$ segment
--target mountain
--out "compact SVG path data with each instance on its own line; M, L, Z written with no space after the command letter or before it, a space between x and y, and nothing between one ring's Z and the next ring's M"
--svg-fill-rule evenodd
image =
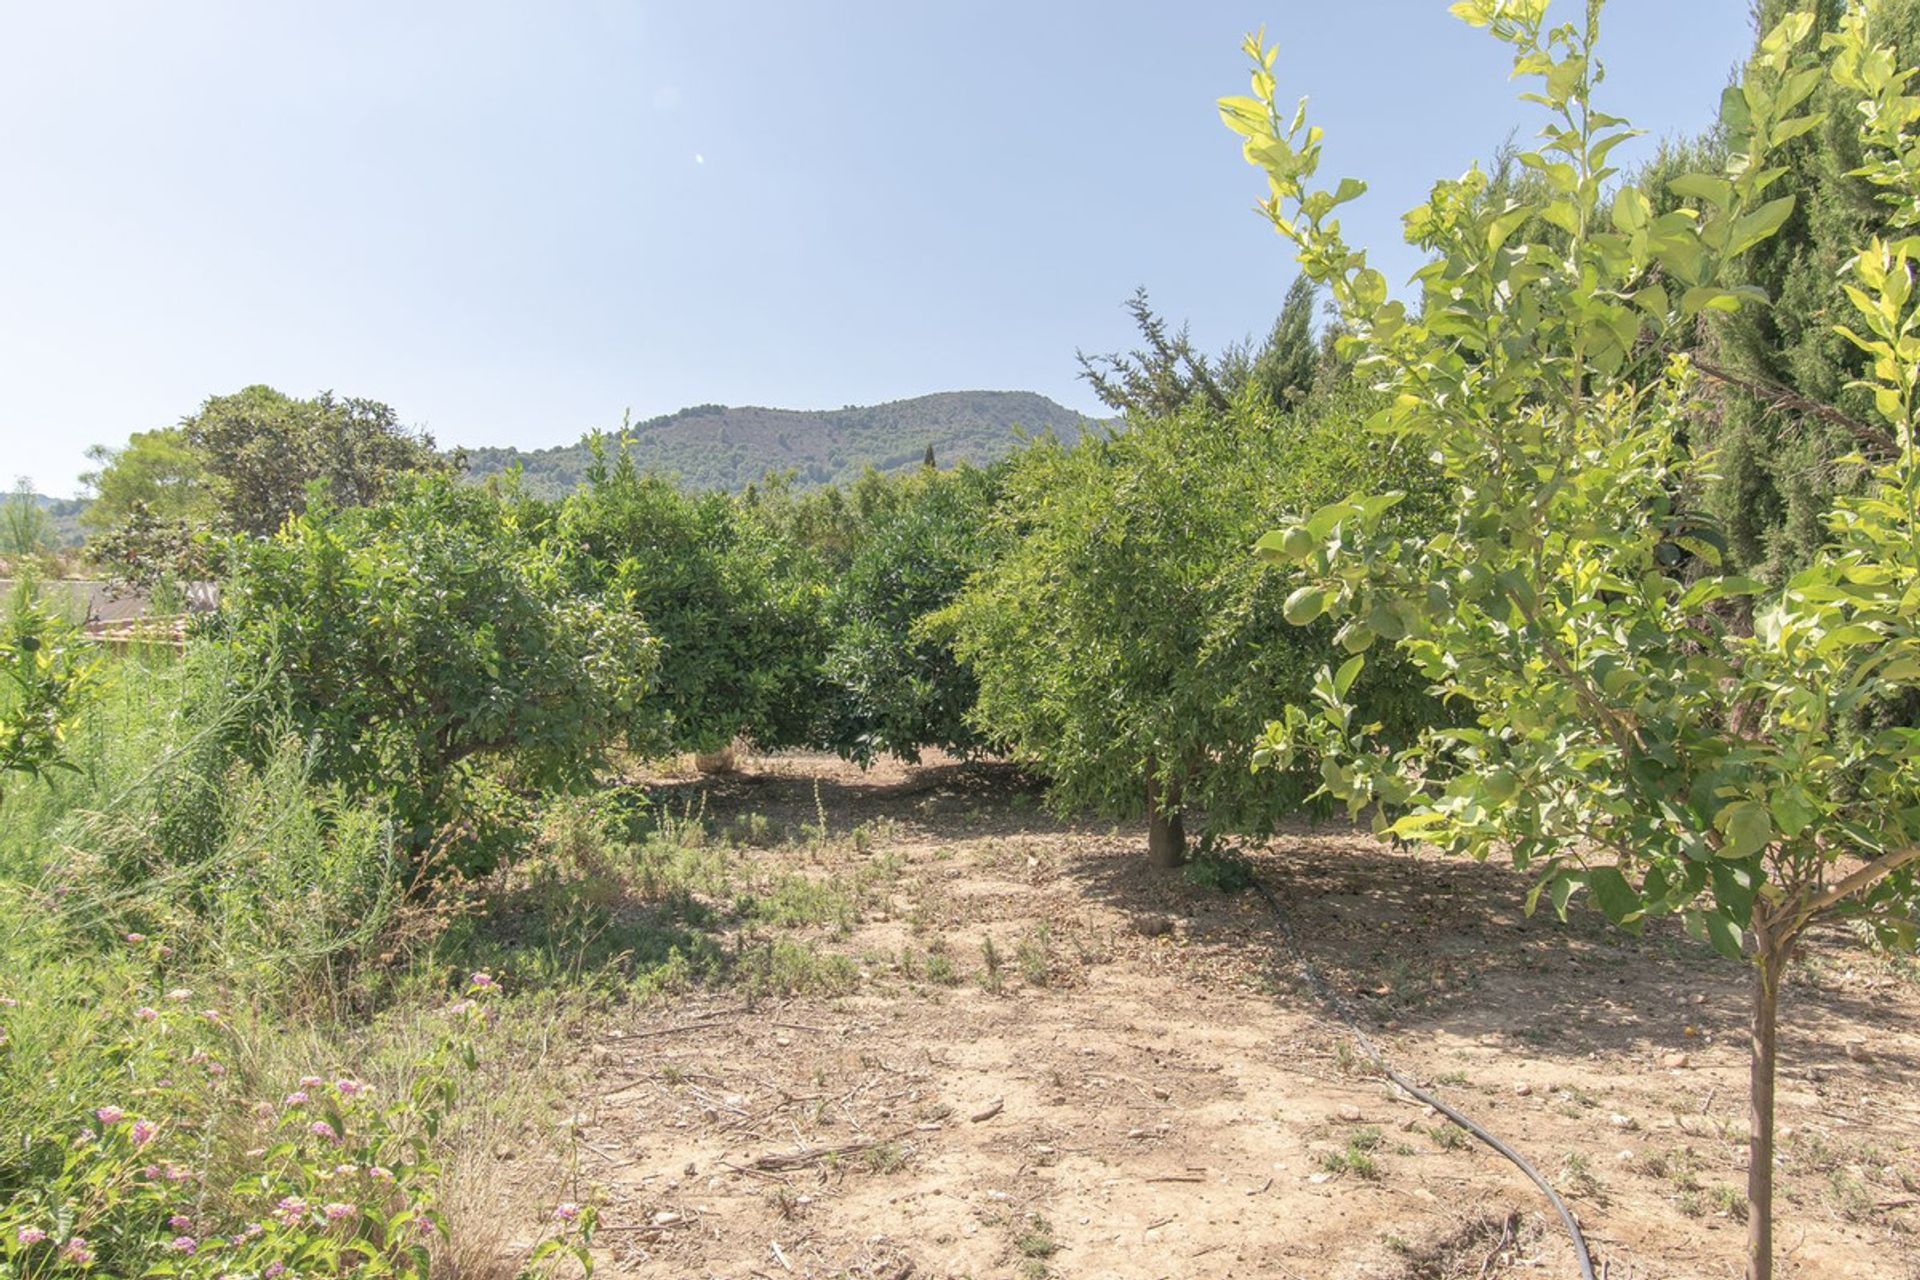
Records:
M1082 416L1035 392L961 390L874 405L812 411L703 404L628 427L628 450L640 468L677 475L688 488L740 490L772 471L792 470L802 485L824 484L853 478L867 465L890 471L919 463L930 444L941 466L963 460L985 464L1011 451L1018 443L1015 427L1035 436L1050 431L1071 442L1087 422ZM520 464L526 490L538 496L562 496L578 485L590 460L584 443L536 450L493 447L466 449L470 477L480 480Z

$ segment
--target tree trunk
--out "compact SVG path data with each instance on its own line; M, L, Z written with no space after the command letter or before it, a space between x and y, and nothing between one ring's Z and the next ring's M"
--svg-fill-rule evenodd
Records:
M1750 1091L1749 1103L1748 1238L1747 1280L1772 1280L1772 1219L1777 1009L1780 983L1791 939L1779 937L1768 924L1762 922L1756 909L1754 928L1755 951L1754 962L1755 986L1751 1028Z
M1151 862L1156 868L1172 870L1186 863L1186 846L1180 792L1178 786L1164 789L1150 773L1147 785L1147 813L1149 825L1149 853Z

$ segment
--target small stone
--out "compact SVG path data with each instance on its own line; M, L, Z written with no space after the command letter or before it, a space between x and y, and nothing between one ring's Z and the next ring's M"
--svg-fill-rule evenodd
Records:
M1348 1105L1340 1108L1337 1113L1338 1118L1344 1123L1358 1123L1363 1115L1358 1107Z
M1662 1060L1664 1068L1676 1070L1689 1068L1692 1064L1688 1054L1678 1052L1666 1054Z
M680 1220L680 1215L672 1211L662 1210L654 1214L651 1220L653 1225L662 1227L677 1224Z
M1173 922L1167 917L1159 915L1148 915L1140 918L1135 925L1136 931L1145 937L1155 937L1164 936L1171 933L1174 927Z
M1872 1063L1875 1059L1862 1043L1856 1041L1848 1043L1845 1047L1846 1056L1853 1061L1861 1063Z
M1170 1092L1164 1088L1156 1087L1151 1091L1153 1096L1156 1100L1165 1101L1170 1099Z
M496 1159L504 1161L513 1159L516 1154L514 1148L505 1141L494 1146L493 1154Z
M1630 1149L1621 1149L1616 1156L1616 1161L1623 1163L1630 1163L1635 1157L1635 1152Z
M1521 1083L1515 1085L1513 1090L1516 1095L1523 1097L1531 1096L1533 1090L1531 1084Z
M1327 1172L1317 1172L1309 1176L1308 1181L1313 1184L1323 1184L1331 1179L1332 1175Z
M1614 1128L1625 1131L1630 1131L1638 1129L1638 1122L1631 1117L1617 1112L1609 1116L1609 1122Z

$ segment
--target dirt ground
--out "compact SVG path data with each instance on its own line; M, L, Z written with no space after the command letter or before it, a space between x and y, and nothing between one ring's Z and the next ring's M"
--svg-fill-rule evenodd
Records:
M664 803L702 802L713 819L826 824L851 838L778 843L758 854L828 883L861 885L855 918L799 930L815 948L857 964L849 995L752 1003L721 991L615 1015L581 1048L580 1173L602 1204L599 1274L652 1277L1398 1277L1575 1276L1572 1253L1538 1192L1509 1164L1377 1077L1300 979L1264 902L1151 871L1140 831L1056 823L1006 766L951 764L860 772L830 759L751 760L741 775L668 781ZM1526 881L1511 871L1393 849L1350 831L1299 829L1254 856L1326 978L1361 1008L1388 1057L1530 1157L1571 1201L1610 1280L1737 1277L1743 1236L1746 975L1665 925L1632 939L1588 913L1567 924L1521 914ZM1797 966L1783 1004L1779 1252L1782 1277L1920 1279L1920 983L1832 931Z

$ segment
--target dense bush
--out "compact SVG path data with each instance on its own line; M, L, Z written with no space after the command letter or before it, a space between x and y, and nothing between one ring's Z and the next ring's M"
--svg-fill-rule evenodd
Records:
M1048 775L1058 807L1125 817L1148 813L1155 860L1170 865L1184 858L1183 808L1203 809L1215 831L1262 831L1299 805L1313 786L1305 776L1282 782L1250 775L1251 754L1268 719L1309 690L1325 637L1305 638L1285 621L1292 580L1256 565L1248 550L1281 511L1365 484L1410 480L1408 467L1367 441L1350 393L1280 416L1243 406L1220 414L1198 405L1166 418L1139 421L1109 438L1037 443L1014 461L996 522L1006 550L929 627L947 637L979 681L976 727ZM1361 690L1372 715L1392 723L1419 722L1432 708L1402 667L1377 672Z
M881 753L916 762L925 747L963 753L982 745L983 738L970 716L979 690L972 671L958 661L949 639L926 631L920 620L953 602L971 576L987 568L1003 538L991 519L1005 466L986 471L963 465L946 472L927 467L892 480L887 501L876 501L844 569L832 579L825 610L833 628L823 667L831 690L823 743L864 764Z
M632 728L655 663L656 644L621 589L580 588L568 579L566 559L544 535L542 508L430 476L404 483L391 500L365 508L316 507L294 518L274 537L239 543L223 618L223 634L257 678L273 680L293 731L311 744L316 778L388 802L406 845L418 853L440 837L470 872L491 866L499 821L511 807L505 790L562 788L590 781L607 747Z
M337 1274L424 1275L427 1255L462 1246L444 1233L447 1179L440 1166L451 1136L486 1122L479 1095L499 1085L483 1064L491 1041L510 1033L448 998L447 958L432 952L431 914L402 904L413 873L382 801L313 780L313 757L277 707L285 691L224 645L197 644L182 661L160 653L110 661L64 742L66 771L11 789L0 806L0 1276ZM578 1209L537 1250L579 1240L592 1211Z
M659 645L656 691L643 708L636 744L651 751L713 751L742 735L767 748L807 743L817 715L822 631L819 584L812 573L794 566L801 550L768 535L761 523L741 518L735 499L721 493L689 494L664 477L641 473L623 451L608 461L606 441L596 438L586 485L563 504L556 528L575 590L619 595L640 613ZM637 673L647 674L653 655L636 650Z

